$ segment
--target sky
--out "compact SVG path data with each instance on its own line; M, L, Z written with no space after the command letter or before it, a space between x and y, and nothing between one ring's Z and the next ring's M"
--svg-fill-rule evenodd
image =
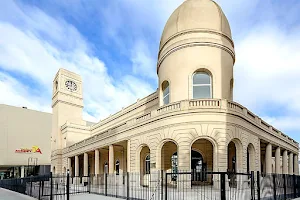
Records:
M81 75L83 80L84 110L83 116L85 120L96 122L150 94L158 89L157 82L156 65L160 38L165 24L172 13L184 0L43 0L7 0L0 3L0 103L17 106L23 106L40 111L51 112L52 81L59 68L65 68ZM236 58L234 69L234 101L238 102L278 129L300 142L300 12L300 0L215 0L222 8L230 23L235 44Z

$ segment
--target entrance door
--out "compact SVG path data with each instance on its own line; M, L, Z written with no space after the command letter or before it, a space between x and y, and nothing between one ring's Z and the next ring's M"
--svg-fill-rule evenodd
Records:
M206 172L206 165L203 161L203 157L202 156L199 152L195 151L192 150L191 155L191 161L192 179L192 183L195 184L199 184L199 183L207 180L207 176L205 172Z

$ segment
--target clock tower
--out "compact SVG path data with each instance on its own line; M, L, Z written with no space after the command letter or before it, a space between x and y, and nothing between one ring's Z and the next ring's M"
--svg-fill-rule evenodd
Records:
M79 124L83 123L82 116L83 104L82 85L82 81L79 75L69 71L61 68L57 73L54 79L53 84L52 107L52 123L51 146L51 152L55 151L55 157L54 159L52 154L52 160L56 159L61 160L56 156L60 157L59 152L55 150L60 150L65 147L61 144L63 144L63 137L61 131L61 126L65 124L67 121L72 123Z

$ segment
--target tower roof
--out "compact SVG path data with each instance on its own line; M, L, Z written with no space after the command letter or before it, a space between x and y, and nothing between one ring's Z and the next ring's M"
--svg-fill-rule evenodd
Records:
M165 26L161 39L160 45L160 49L167 43L169 39L178 34L191 31L199 30L208 31L212 31L220 33L225 35L231 39L231 30L227 18L218 4L211 0L186 0L175 10L168 20Z

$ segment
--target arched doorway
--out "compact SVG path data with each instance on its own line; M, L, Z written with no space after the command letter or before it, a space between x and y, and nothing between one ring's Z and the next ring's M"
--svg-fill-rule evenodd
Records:
M177 146L174 142L170 141L169 141L165 143L164 144L161 149L161 169L166 172L170 173L170 172L174 173L178 172L178 161ZM171 181L175 181L177 180L177 176L176 174L172 174L170 182Z
M236 172L236 155L237 157L236 151L237 153L236 149L236 146L234 142L232 140L228 145L228 172Z
M139 157L139 161L140 173L141 175L150 174L150 150L148 146L143 146L139 154L140 154Z
M255 149L253 145L254 144L249 144L247 150L247 171L248 173L252 171L255 171Z
M214 151L214 147L212 143L207 139L198 139L192 144L191 149L191 162L192 180L192 184L203 184L204 182L207 184L211 184L212 182L212 176L211 174L207 174L207 172L212 172L213 170Z
M146 186L148 186L150 181L150 151L149 147L145 145L141 149L138 156L139 161L140 179L141 185Z
M203 157L199 152L192 150L191 153L191 161L192 179L192 184L201 184L199 183L207 180L207 173L206 175L207 168L206 170L207 166L205 162L204 164Z

